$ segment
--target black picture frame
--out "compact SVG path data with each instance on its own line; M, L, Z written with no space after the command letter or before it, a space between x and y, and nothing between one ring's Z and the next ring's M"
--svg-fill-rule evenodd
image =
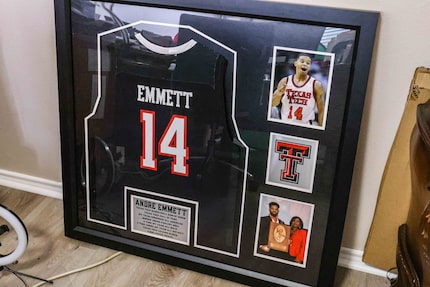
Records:
M194 0L141 0L119 1L55 0L55 9L65 232L66 236L254 286L332 286L338 259L373 49L379 16L379 12L350 10L259 1L231 0L198 1ZM281 225L293 226L293 220L299 214L305 243L304 256L285 251L263 251L259 235L266 232L263 223L268 216L272 202L276 202ZM290 92L301 96L288 96L283 89L281 98L290 102L274 105L275 91L279 83L300 57L309 58L309 68L302 68L316 81L305 91ZM154 131L152 122L170 117L157 146L146 130ZM150 78L154 90L173 94L160 100L149 99L150 90L139 82ZM224 87L210 94L217 99L198 100L198 96L209 91L200 82ZM199 146L192 141L204 138L205 152L197 155L187 150ZM125 125L137 105L142 105L136 125ZM173 157L166 176L156 169L169 157ZM129 154L140 160L140 169L128 169ZM162 112L176 105L187 112L186 116ZM168 80L164 73L174 70L178 78ZM169 46L181 46L183 50L170 53ZM135 97L129 103L125 96L134 91ZM169 81L176 89L160 88ZM280 234L279 250L287 240ZM224 220L214 215L216 211L226 215ZM176 35L162 30L173 27ZM162 207L166 210L151 211L151 207ZM196 166L204 171L198 173L192 169ZM199 52L187 53L197 46ZM193 95L184 95L191 88ZM165 216L175 213L168 221Z

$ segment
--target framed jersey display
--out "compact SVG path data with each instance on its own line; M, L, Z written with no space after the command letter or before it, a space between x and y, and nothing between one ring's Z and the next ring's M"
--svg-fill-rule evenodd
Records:
M65 232L70 237L255 286L332 286L339 252L378 17L378 13L245 0L162 0L117 1L55 0L63 175Z

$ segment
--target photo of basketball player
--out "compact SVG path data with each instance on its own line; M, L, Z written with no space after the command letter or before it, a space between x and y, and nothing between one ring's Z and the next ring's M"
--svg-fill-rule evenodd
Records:
M277 60L272 63L272 85L268 113L268 120L319 129L325 129L325 124L331 78L332 61L334 60L334 54L276 47L275 46L273 58Z

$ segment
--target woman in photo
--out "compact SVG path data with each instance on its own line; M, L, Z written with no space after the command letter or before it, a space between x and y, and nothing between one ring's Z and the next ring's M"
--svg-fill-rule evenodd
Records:
M290 221L290 238L289 255L294 258L295 262L302 264L304 261L305 252L307 236L307 230L303 228L303 222L301 218L297 216L293 216Z

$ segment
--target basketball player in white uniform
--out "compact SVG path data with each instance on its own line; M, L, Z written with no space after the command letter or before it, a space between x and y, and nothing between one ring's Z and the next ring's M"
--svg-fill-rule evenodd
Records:
M312 77L308 75L311 65L311 57L304 55L300 55L294 63L296 73L292 75L282 78L279 82L277 88L273 94L272 101L272 107L275 107L281 104L280 114L283 121L292 121L311 124L315 120L315 107L318 115L317 121L319 126L322 126L324 114L324 91L321 83Z

